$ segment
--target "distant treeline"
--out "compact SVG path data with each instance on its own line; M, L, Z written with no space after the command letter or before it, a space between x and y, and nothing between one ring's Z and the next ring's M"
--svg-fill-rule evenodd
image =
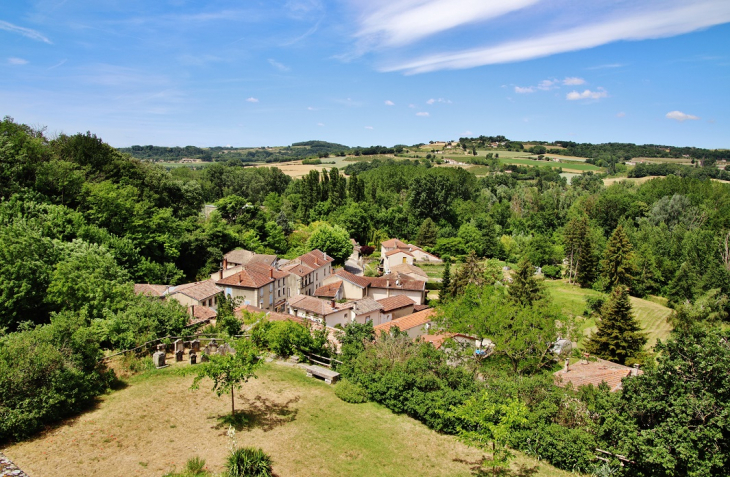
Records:
M674 175L680 177L703 179L709 178L730 181L730 171L720 169L713 167L692 167L685 165L661 163L663 164L637 164L636 167L628 172L628 177L632 177L637 178L649 176L663 176Z

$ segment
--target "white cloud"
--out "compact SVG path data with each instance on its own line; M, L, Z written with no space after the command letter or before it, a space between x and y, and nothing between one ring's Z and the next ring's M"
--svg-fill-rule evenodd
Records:
M11 65L23 65L28 64L28 61L24 59L15 57L12 57L8 58L7 63Z
M592 91L588 89L584 90L583 92L573 91L567 94L566 97L567 100L595 99L606 98L609 95L605 89L599 87L596 91Z
M463 25L479 22L501 16L512 11L519 10L539 2L539 0L386 0L372 0L362 3L367 11L363 11L361 27L356 35L368 44L387 46L402 46L441 32Z
M473 135L472 131L468 130L464 132L461 136L465 137L469 137Z
M395 103L389 100L387 100L383 103L388 106L394 106L395 104Z
M28 38L49 44L53 44L48 38L39 32L34 30L22 27L0 20L0 30L8 31L13 33L17 33Z
M426 104L431 105L435 103L452 104L452 101L447 99L441 98L436 99L432 98L428 100L427 99Z
M626 113L624 112L620 112L616 114L616 117L621 118L625 117L626 115Z
M365 129L371 130L375 129L371 126L365 126Z
M675 120L679 122L683 122L687 120L699 120L700 118L696 116L687 114L676 110L670 112L666 114L666 118Z
M321 127L325 125L324 124L320 122L316 124Z
M310 111L314 111L317 109L315 108L310 106L306 108Z
M414 108L416 107L415 104L409 104L408 108L409 107L410 108Z
M557 87L557 84L560 82L557 80L547 80L547 79L542 81L538 84L537 88L541 90L546 91Z
M423 117L427 117L431 115L427 112L417 112L416 115L417 116Z
M515 86L514 90L516 94L517 93L522 94L532 93L534 92L534 88L532 87L523 87Z
M562 82L563 85L582 85L586 83L586 82L583 78L575 77L566 77Z
M462 51L433 54L402 63L384 67L381 71L405 71L408 75L446 69L462 69L485 65L520 61L549 56L554 54L590 48L622 40L639 40L669 37L724 23L730 22L730 3L726 0L695 0L688 3L674 2L673 6L660 1L653 10L649 8L622 13L623 17L607 16L605 20L572 28L519 40L506 42L493 46L481 47ZM414 28L403 28L403 30L421 30ZM465 10L465 15L471 13Z
M286 72L290 71L290 68L283 64L273 59L268 59L269 64L273 67L282 72Z
M250 97L246 99L247 102L256 103L260 102L259 101L257 98L253 97Z

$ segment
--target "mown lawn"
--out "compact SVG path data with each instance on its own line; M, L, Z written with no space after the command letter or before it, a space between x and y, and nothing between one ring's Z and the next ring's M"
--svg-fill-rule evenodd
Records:
M651 347L655 344L657 339L667 339L672 328L666 320L672 311L661 303L661 298L652 297L648 300L631 297L631 302L635 315L650 338L646 346ZM601 296L600 292L571 285L564 280L544 280L546 287L550 292L554 302L567 314L575 316L583 316L586 309L585 297L590 296ZM586 336L596 330L595 320L587 319L578 323L581 330Z
M258 446L273 457L275 474L281 476L474 476L472 469L485 453L465 445L452 436L438 434L409 417L395 414L377 404L348 404L336 397L331 386L313 378L306 378L304 370L271 363L262 368L258 379L250 381L236 396L236 404L249 420L249 425L236 432L238 446ZM197 392L189 389L194 376L180 372L191 368L177 363L170 368L148 372L130 379L127 387L104 396L96 408L49 431L36 439L8 446L3 452L32 476L64 475L159 476L174 469L182 470L187 459L197 456L204 458L210 470L220 472L230 444L226 426L220 424L220 418L230 413L230 396L216 397L210 389L210 381L204 381ZM513 465L512 475L565 476L573 475L519 454Z

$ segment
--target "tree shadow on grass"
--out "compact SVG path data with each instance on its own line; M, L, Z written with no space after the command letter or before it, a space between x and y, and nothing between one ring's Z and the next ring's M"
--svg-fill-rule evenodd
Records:
M469 466L473 476L483 477L497 475L495 476L510 477L531 477L536 475L539 470L539 466L535 466L529 467L523 464L519 465L517 469L509 469L498 467L493 470L490 459L484 455L482 458L472 462L464 459L455 458L453 461L465 464Z
M295 420L299 410L291 406L300 400L299 395L282 403L278 403L272 400L259 396L253 398L239 397L236 403L244 409L239 411L232 417L230 414L215 416L215 418L218 422L214 429L228 429L229 426L233 426L237 431L250 430L258 428L266 432L273 430L275 428Z

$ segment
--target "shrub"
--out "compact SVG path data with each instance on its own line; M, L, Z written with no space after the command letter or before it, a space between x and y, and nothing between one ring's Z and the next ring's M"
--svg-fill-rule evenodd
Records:
M425 285L426 290L441 290L442 288L442 283L440 282L426 282Z
M363 246L361 246L361 251L362 255L367 256L368 256L372 255L375 250L375 248L371 246L365 245Z
M587 296L585 299L586 303L586 307L585 314L587 315L596 314L600 314L602 308L606 300L606 295L601 295L599 296Z
M269 349L281 357L286 358L296 353L301 348L306 347L310 338L308 329L302 325L289 320L284 321L277 321L271 323L266 334L266 340Z
M543 275L547 278L554 279L559 279L561 276L561 267L553 265L549 265L542 267L542 271Z
M342 400L349 403L355 404L367 402L368 400L366 391L359 384L353 383L346 379L343 379L335 385L334 390L336 396Z
M188 472L194 474L199 474L203 472L206 463L205 459L199 458L200 457L195 457L187 460L185 470Z
M226 470L229 477L270 477L273 475L272 468L272 458L259 448L245 447L247 448L237 448L231 451L226 462Z

